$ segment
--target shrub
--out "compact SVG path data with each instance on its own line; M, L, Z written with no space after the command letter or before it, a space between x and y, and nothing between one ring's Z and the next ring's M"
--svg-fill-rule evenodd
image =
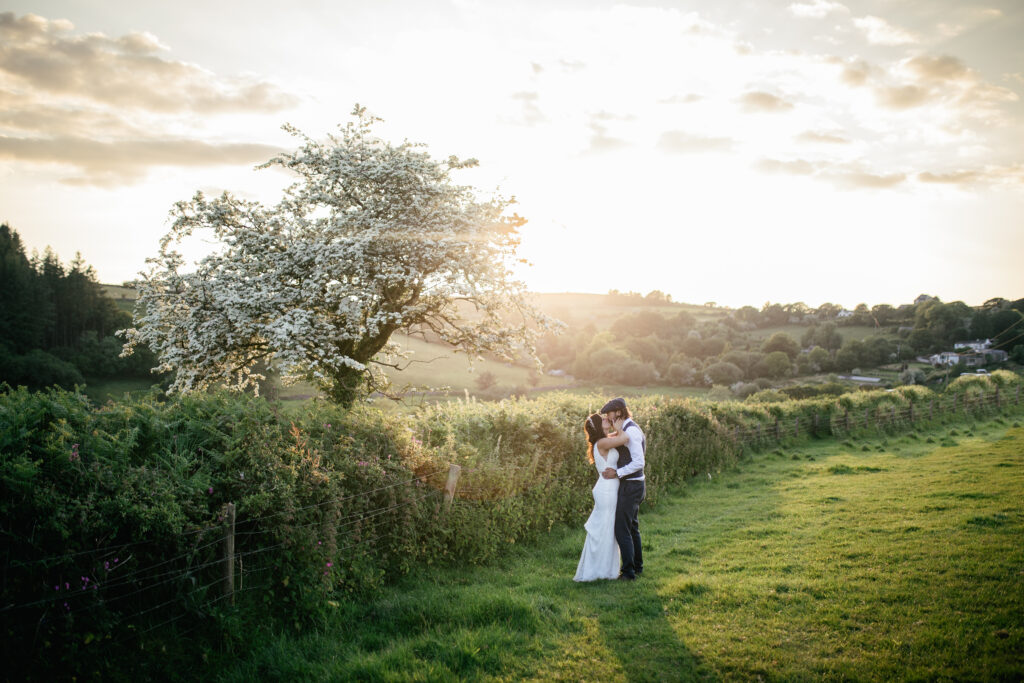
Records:
M766 389L757 392L751 395L746 399L748 402L763 403L767 403L780 402L788 400L788 397L780 391L772 389Z
M86 383L83 376L73 364L39 349L34 349L23 355L14 355L0 349L0 381L8 383L13 386L25 386L32 389L40 389L53 386L69 388Z
M717 362L707 367L704 371L706 375L714 385L730 385L739 381L743 376L743 371L737 366L732 363L726 362Z
M431 406L409 419L363 406L348 410L318 403L293 421L262 399L224 394L197 394L166 400L154 394L95 407L82 395L58 390L36 393L23 389L0 389L0 510L4 522L5 580L0 590L9 618L3 652L12 678L30 671L63 677L147 668L162 651L246 636L243 624L265 623L268 618L298 628L321 618L331 599L359 597L414 567L440 562L477 563L497 557L508 547L568 521L581 523L590 507L595 472L584 456L583 419L606 398L549 394L536 400L470 401ZM652 397L631 405L648 438L648 504L655 504L665 485L734 464L740 452L707 405ZM238 577L245 587L229 611L221 598L221 541L227 502L237 508L236 553L243 560ZM458 498L446 514L442 507L442 489L450 463L462 466ZM195 632L187 642L173 636L178 625ZM28 643L61 643L46 655Z

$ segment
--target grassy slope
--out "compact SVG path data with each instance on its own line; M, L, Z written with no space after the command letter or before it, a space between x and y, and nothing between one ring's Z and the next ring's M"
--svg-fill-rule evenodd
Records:
M702 479L641 514L647 557L647 574L636 583L606 582L574 584L571 580L583 539L581 529L556 530L542 545L516 549L500 566L437 570L406 580L369 604L339 607L338 619L302 637L268 635L253 660L216 667L223 679L384 680L755 680L1019 679L1024 673L1024 553L1020 541L1024 532L1024 429L997 421L880 441L826 443L757 455L738 470Z
M728 314L724 309L712 308L690 304L672 304L648 306L610 305L608 296L599 294L561 293L532 294L534 303L540 310L569 324L574 327L584 327L588 324L593 324L598 331L608 329L614 321L626 314L642 311L652 311L668 317L672 316L684 311L692 315L699 321L719 318Z

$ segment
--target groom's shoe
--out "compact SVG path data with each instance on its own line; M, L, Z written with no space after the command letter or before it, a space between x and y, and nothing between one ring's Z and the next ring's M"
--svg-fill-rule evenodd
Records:
M637 577L634 575L619 574L618 579L620 581L632 581L636 580Z

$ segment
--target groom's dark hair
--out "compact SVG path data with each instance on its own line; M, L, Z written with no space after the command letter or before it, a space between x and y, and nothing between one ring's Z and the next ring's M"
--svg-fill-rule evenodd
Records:
M623 398L614 398L604 405L600 412L604 415L610 415L613 413L617 413L626 418L633 417L627 406Z

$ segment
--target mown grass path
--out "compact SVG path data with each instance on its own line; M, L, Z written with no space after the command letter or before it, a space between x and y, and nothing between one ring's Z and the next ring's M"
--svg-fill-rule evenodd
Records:
M629 680L1020 680L1024 675L1024 428L1001 420L881 440L830 442L755 455L734 472L716 473L661 499L656 509L642 512L647 571L639 581L575 584L571 580L583 541L583 528L558 530L542 543L515 549L500 566L437 570L403 581L369 604L339 607L337 617L314 634L269 637L246 662L223 663L223 680Z

